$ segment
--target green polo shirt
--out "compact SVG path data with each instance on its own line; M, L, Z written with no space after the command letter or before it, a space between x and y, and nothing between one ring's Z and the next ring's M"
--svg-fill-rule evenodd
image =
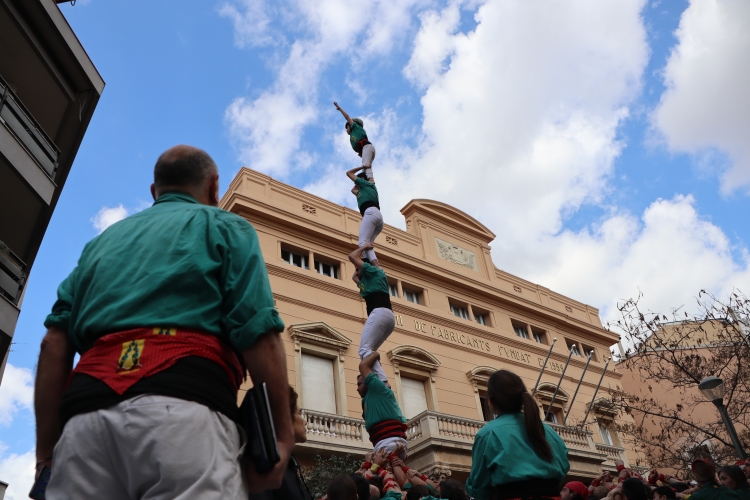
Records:
M67 332L77 352L83 353L102 335L142 327L179 327L199 330L227 340L238 352L248 348L265 332L283 330L284 325L275 309L266 269L254 228L242 217L219 208L201 204L186 194L168 193L163 195L150 207L113 225L86 245L76 267L58 288L58 299L44 322L46 327L59 327Z
M690 496L690 500L740 500L740 497L737 492L721 484L712 481L704 484L701 488Z
M478 500L488 500L493 498L494 490L496 486L512 482L539 478L563 480L569 469L569 464L567 456L568 450L560 436L548 425L544 424L546 438L552 450L552 460L547 462L538 456L528 439L524 423L523 413L502 414L488 423L476 434L472 450L472 466L469 477L466 482L466 493Z
M367 262L364 262L360 274L360 281L358 284L361 296L364 298L373 293L379 292L389 294L389 288L386 274L381 268L374 266Z
M356 122L352 121L350 128L350 142L353 149L358 152L357 147L357 143L362 139L367 137L366 133L362 126L361 126Z
M392 390L386 386L374 373L370 373L365 379L364 382L367 387L367 391L365 395L362 399L363 415L366 430L369 432L373 426L386 420L395 420L405 423L406 421L402 414L394 394Z
M374 183L368 181L359 177L357 177L354 182L358 188L357 199L358 206L361 207L366 202L373 202L379 205L379 199L377 189Z

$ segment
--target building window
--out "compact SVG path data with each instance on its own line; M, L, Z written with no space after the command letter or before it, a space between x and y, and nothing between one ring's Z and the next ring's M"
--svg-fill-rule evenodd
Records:
M561 422L562 420L561 410L554 407L549 411L547 411L550 406L546 405L544 407L545 416L544 414L544 420L550 423L557 424Z
M607 445L614 446L614 441L608 425L604 424L600 422L598 425L603 444Z
M415 304L420 304L420 294L417 292L403 288L404 298L409 302L411 302Z
M282 249L281 252L282 260L296 267L299 267L305 269L309 269L308 256L295 251L288 250Z
M488 421L494 420L495 416L493 415L489 405L489 400L487 394L485 390L479 390L479 397L481 405L482 413L482 417L485 422L490 422Z
M301 357L301 372L302 391L304 406L307 409L333 414L337 413L335 380L334 375L334 360L329 358L325 358L302 352Z
M474 313L474 318L476 322L482 325L487 325L486 319L486 315L482 314Z
M595 350L593 347L586 345L581 345L584 354L586 355L591 354L591 360L596 362L597 361L598 361Z
M574 356L581 356L581 351L577 343L574 342L566 339L566 343L568 350L572 352Z
M464 319L469 319L469 317L468 310L465 308L451 304L450 309L454 316Z
M526 339L530 338L529 334L528 325L520 322L512 321L512 325L513 329L517 336Z
M424 411L428 410L427 398L424 381L402 376L400 380L401 383L402 397L404 403L403 408L403 414L405 418L409 419L418 415Z
M532 328L532 335L534 339L537 343L546 344L546 336L544 331L534 328Z
M390 296L398 298L399 297L397 284L395 283L390 283L388 284L389 292Z
M315 267L318 273L327 276L337 279L339 278L339 267L338 265L326 263L321 261L315 260Z

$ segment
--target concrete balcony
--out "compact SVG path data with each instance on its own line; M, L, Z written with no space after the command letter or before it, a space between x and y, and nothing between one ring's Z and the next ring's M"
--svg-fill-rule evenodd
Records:
M475 436L486 422L458 417L428 410L407 421L407 438L409 445L407 465L432 476L449 475L460 481L466 478L471 468L471 452ZM362 419L329 414L303 409L303 414L307 421L307 443L297 446L305 454L316 454L324 450L330 453L350 453L356 456L364 454L372 448ZM561 437L569 449L570 477L578 479L591 479L602 473L602 468L615 470L614 461L618 459L628 463L623 448L594 443L591 431L577 427L549 424Z

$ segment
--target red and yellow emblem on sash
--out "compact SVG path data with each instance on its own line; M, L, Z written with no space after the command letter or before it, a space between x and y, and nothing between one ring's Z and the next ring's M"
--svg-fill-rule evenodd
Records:
M84 373L102 381L120 395L141 379L155 374L172 366L177 360L190 356L196 356L209 359L220 365L227 373L234 386L238 388L244 376L242 368L236 354L216 336L199 332L183 330L175 328L141 328L107 335L97 340L93 347L82 355L73 373Z

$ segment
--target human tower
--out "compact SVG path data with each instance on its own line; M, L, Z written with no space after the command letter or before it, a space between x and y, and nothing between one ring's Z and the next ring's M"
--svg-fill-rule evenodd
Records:
M357 380L357 390L362 398L363 416L375 453L384 453L405 461L407 446L405 420L381 364L378 350L395 329L395 319L391 304L387 277L378 260L374 247L374 241L381 232L384 224L372 167L376 152L365 131L363 121L359 118L352 118L334 101L335 108L347 119L345 126L352 148L362 159L360 166L347 170L346 175L355 183L352 192L356 197L362 219L359 230L358 247L348 256L356 269L352 279L356 283L365 302L368 316L362 332L359 348L360 365Z

